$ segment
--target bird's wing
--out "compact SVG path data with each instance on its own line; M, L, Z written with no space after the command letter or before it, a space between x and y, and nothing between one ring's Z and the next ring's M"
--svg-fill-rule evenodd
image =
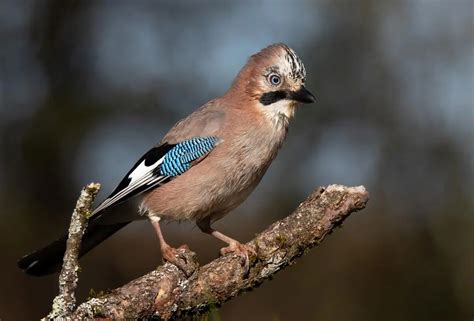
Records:
M164 143L158 146L153 148L144 155L139 160L127 174L109 197L105 200L93 211L92 216L97 219L100 213L104 210L160 185L164 184L174 177L182 174L188 170L196 160L199 160L206 156L218 143L220 139L215 136L207 136L205 137L196 137L173 144Z
M195 111L185 118L176 123L165 136L161 142L163 143L174 144L195 137L212 136L216 136L220 137L225 124L226 116L225 107L219 99L217 99L209 102Z

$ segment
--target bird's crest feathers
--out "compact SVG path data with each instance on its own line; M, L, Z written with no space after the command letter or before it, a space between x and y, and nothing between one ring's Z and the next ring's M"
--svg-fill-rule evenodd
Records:
M288 75L295 80L300 80L305 83L306 77L306 72L304 64L295 52L295 51L285 44L283 43L276 43L278 44L273 44L263 49L259 52L253 55L250 59L255 59L261 63L261 60L273 60L277 57L279 58L284 57L290 68L289 69Z

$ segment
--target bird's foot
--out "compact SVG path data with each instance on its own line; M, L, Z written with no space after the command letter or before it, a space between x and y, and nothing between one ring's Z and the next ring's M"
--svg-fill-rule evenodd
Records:
M254 250L250 247L246 245L236 241L232 241L228 246L223 248L219 251L222 256L229 254L235 254L241 257L241 264L244 270L245 275L249 274L250 264L249 255L251 255L255 256L256 254Z
M174 248L170 246L163 246L161 249L163 259L165 262L169 262L173 264L177 267L188 277L194 273L197 269L199 265L198 265L196 253L192 252L187 245L183 245L177 248Z

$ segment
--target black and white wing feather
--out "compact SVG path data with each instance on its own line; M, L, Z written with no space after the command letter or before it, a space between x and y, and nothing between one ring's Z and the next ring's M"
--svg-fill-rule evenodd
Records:
M108 198L101 203L92 213L93 216L112 206L116 205L124 201L158 186L164 184L174 177L181 175L189 169L194 161L200 159L208 154L217 144L219 140L216 136L210 136L206 137L197 137L186 140L176 144L163 144L153 148L144 155L133 167Z
M165 156L175 145L165 144L153 148L143 155L126 175L109 197L102 202L93 212L92 216L112 206L119 204L128 199L129 199L169 180L168 176L160 175L159 167L164 160Z

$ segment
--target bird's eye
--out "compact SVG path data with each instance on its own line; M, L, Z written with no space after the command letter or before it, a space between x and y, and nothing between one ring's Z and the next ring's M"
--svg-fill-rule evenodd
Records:
M273 73L268 76L268 79L270 83L271 84L275 86L278 86L281 82L281 77L277 74Z

